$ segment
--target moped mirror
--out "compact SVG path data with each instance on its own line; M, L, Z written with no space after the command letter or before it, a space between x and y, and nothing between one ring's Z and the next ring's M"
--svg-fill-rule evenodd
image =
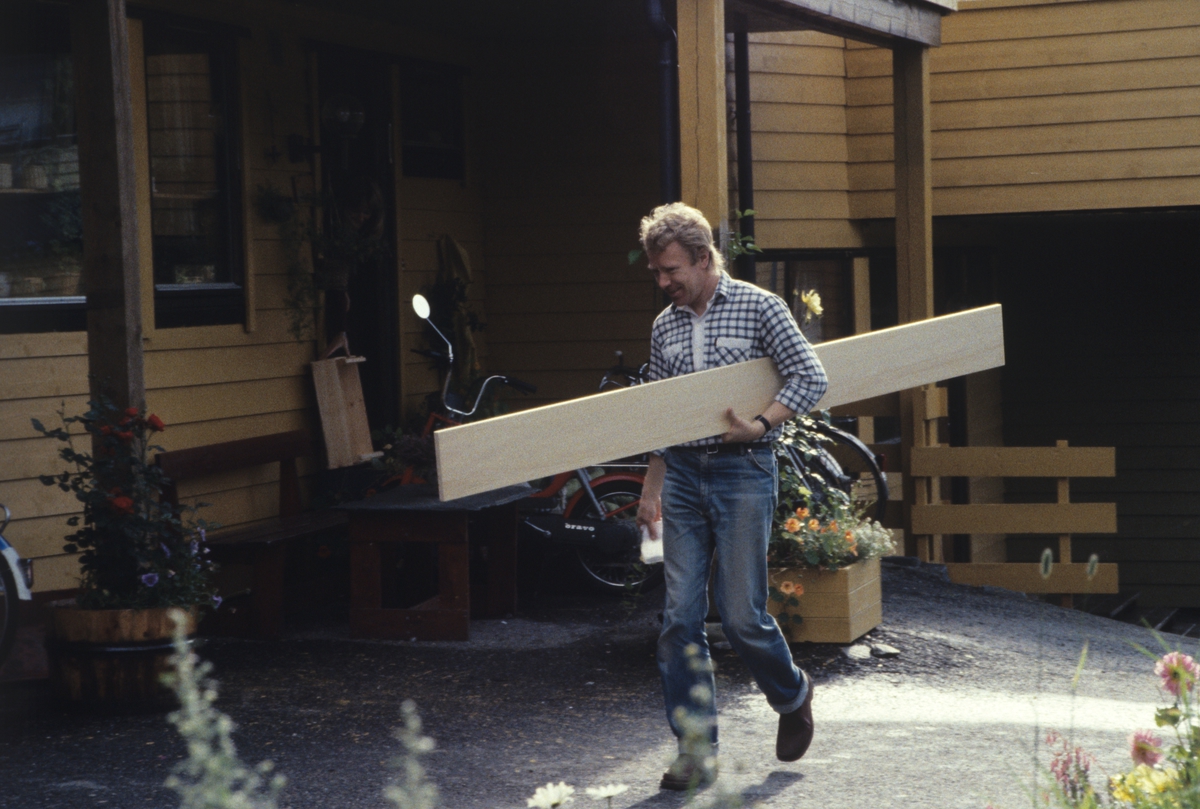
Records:
M431 310L427 300L422 294L415 294L412 299L412 307L417 316L424 320L428 320Z

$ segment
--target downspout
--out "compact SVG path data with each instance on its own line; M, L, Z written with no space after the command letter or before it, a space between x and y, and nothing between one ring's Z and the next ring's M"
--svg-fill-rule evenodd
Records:
M676 56L677 34L665 16L662 0L647 0L647 13L651 27L660 44L659 67L660 89L659 105L660 119L660 197L663 204L679 201L681 197L678 134L678 68Z
M734 33L735 101L738 203L738 211L754 210L754 193L749 60L748 51L748 33L743 29ZM738 257L736 272L739 279L754 283L756 279L755 258L751 252ZM738 228L742 236L754 236L755 224L753 215L740 218Z

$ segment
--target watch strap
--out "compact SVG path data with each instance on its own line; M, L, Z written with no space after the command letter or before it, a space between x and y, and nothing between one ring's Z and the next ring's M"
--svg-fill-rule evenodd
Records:
M764 436L770 432L773 428L769 421L761 414L755 417L754 420L760 423L764 426Z

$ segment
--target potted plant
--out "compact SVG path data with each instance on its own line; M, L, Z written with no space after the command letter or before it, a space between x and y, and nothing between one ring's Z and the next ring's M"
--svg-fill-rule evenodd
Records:
M158 682L171 651L172 626L166 614L172 606L186 609L194 629L200 606L217 604L211 584L212 567L204 541L207 524L195 518L195 506L175 506L161 496L168 482L160 469L148 461L151 437L166 428L158 416L134 408L121 409L101 397L81 416L68 416L60 410L61 426L50 430L35 419L32 427L44 436L63 442L58 455L74 469L39 477L43 483L72 493L82 505L82 514L68 517L68 525L77 529L65 538L64 552L79 555L81 579L78 599L53 604L48 636L52 676L58 694L73 706L112 710L160 709L172 705L173 695ZM81 428L89 438L91 452L76 450L72 428Z
M801 416L788 423L776 449L780 462L779 503L775 513L768 553L769 598L767 607L791 642L851 643L881 622L880 557L895 552L891 531L865 515L869 504L855 503L850 494L832 485L813 493L797 470L786 462L785 444L798 448L802 457L827 438L807 427L807 417Z

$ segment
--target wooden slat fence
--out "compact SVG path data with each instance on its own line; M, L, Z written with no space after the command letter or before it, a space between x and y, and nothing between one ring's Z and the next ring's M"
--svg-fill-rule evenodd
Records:
M1117 528L1115 503L1070 503L1070 479L1074 477L1115 477L1115 450L1110 447L1069 447L1064 440L1053 447L947 447L932 445L914 447L910 457L910 472L917 484L917 501L911 509L912 533L919 537L918 550L926 561L940 561L941 535L982 533L1058 535L1058 562L1053 565L1049 577L1044 577L1038 563L974 562L946 564L952 582L998 586L1023 592L1064 594L1064 606L1070 606L1071 594L1118 592L1118 571L1116 563L1099 564L1090 577L1087 564L1071 562L1071 534L1115 533ZM1057 494L1056 503L1029 503L954 505L943 503L937 495L941 477L987 477L1056 478Z

